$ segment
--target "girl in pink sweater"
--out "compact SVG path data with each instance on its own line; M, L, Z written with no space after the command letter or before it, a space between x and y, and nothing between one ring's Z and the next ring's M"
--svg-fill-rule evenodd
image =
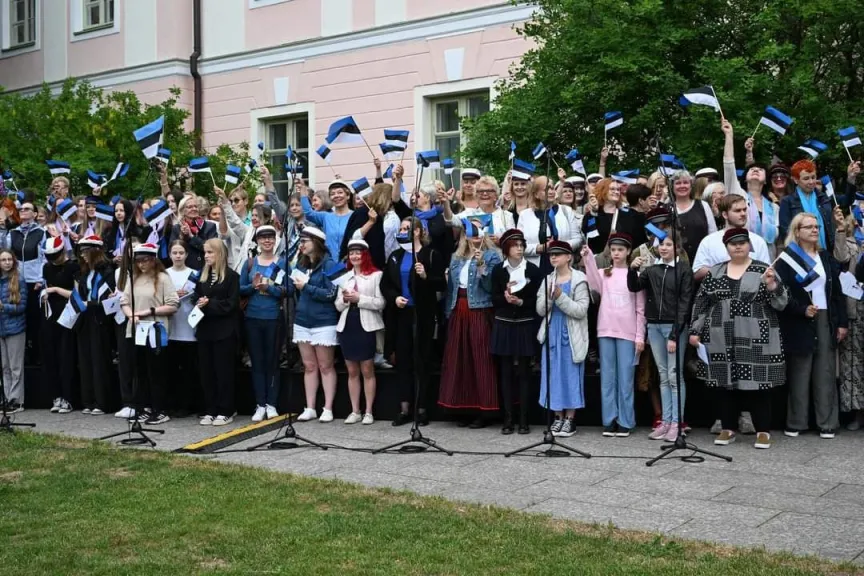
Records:
M609 238L607 244L613 265L600 272L591 249L585 246L582 251L589 287L601 295L598 316L598 343L600 359L603 437L627 437L635 426L634 393L634 371L644 347L645 329L645 292L631 293L627 285L627 261L632 245L632 240L628 234L612 233Z

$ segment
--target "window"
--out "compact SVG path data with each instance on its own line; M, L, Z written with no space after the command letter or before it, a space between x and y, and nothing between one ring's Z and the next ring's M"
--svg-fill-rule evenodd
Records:
M86 30L112 25L114 22L114 0L84 0L83 7L84 8L83 29Z
M437 98L431 101L432 107L432 139L434 148L439 151L441 160L452 157L459 167L458 157L463 143L463 137L461 129L461 119L466 118L474 118L488 112L490 108L490 98L488 90L480 93L462 94ZM443 168L435 177L444 180Z
M10 4L9 9L10 30L9 49L28 45L36 42L36 0L9 0Z
M278 196L283 199L287 198L291 188L290 177L285 167L286 161L285 153L289 144L300 159L302 167L298 173L302 173L303 178L308 181L309 175L309 121L307 115L270 120L265 123L265 147L266 159L271 171Z

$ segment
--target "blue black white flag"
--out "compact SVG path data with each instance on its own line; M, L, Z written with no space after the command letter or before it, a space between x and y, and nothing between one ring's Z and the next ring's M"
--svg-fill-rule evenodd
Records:
M816 267L816 261L811 257L795 242L791 242L778 257L788 264L796 274L795 279L802 287L806 287L818 278L819 276L815 269Z
M241 168L230 164L226 166L225 182L235 185L240 181L242 173Z
M209 158L205 156L190 160L188 167L188 171L192 173L207 172L212 172L209 163Z
M348 116L334 122L330 127L326 140L327 144L344 143L359 143L364 141L362 134L358 126L352 116Z
M516 149L517 147L515 142L511 140L510 145L510 152L508 158L508 160L512 161L515 159L516 153Z
M156 155L157 159L167 165L169 163L171 154L171 150L164 148L159 148Z
M441 162L441 166L444 168L445 175L452 175L455 168L455 162L450 158L446 158Z
M547 150L544 144L540 141L535 147L532 153L534 160L537 160L547 153Z
M145 222L152 227L173 214L166 200L162 199L151 205L151 208L144 213Z
M160 116L158 119L138 129L133 132L134 136L146 158L151 159L157 156L159 149L162 145L164 128L164 116Z
M703 87L695 88L684 92L682 96L689 104L695 104L713 107L716 111L720 111L720 105L712 86L703 86Z
M583 157L579 151L574 148L568 153L566 157L566 161L570 163L572 169L577 173L581 174L586 175L587 173L584 166Z
M325 162L330 163L330 159L331 149L327 145L323 144L315 151Z
M604 117L605 125L605 131L608 131L617 127L621 126L623 123L623 116L622 112L618 111L613 111L609 112L606 112Z
M104 174L98 174L91 170L87 170L88 186L95 190L95 189L99 188L105 184L107 179Z
M440 168L440 154L438 150L431 150L427 151L421 151L416 154L416 161L418 165L426 168L433 169Z
M410 132L407 130L396 130L384 129L384 135L385 143L394 148L398 148L399 150L403 150L407 149L407 145Z
M67 162L59 160L47 160L46 163L48 165L50 173L53 175L67 174L71 172L70 164Z
M130 166L128 163L120 162L122 163L118 163L109 181L109 182L124 177L128 173Z
M828 149L828 145L813 139L811 139L806 141L803 145L797 148L801 150L808 154L815 159L820 153L824 152Z
M77 213L77 206L73 200L67 199L63 199L56 207L56 211L59 216L65 221L67 221L73 216Z
M521 180L530 180L535 173L535 167L532 163L525 162L519 159L514 159L513 163L512 176L513 178Z
M771 106L767 106L763 115L760 120L760 124L768 127L782 135L784 135L789 127L794 121L793 119L777 109Z
M400 146L395 146L387 142L384 142L379 144L382 153L386 159L394 159L400 157L404 152L404 148L398 147Z
M639 173L639 169L632 170L626 170L618 172L612 175L613 179L621 183L630 184L636 184Z
M861 145L862 142L854 125L849 127L838 130L838 133L842 140L844 146L847 150L852 147Z
M355 194L360 197L363 198L367 197L372 191L372 189L366 177L361 177L361 178L353 182L351 186Z
M114 208L106 204L97 204L95 216L99 219L110 222L114 220Z

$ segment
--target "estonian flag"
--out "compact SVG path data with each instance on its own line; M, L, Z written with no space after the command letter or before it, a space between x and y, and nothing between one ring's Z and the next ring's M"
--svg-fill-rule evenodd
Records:
M151 226L155 226L155 225L171 215L172 213L168 204L163 198L151 206L144 214L144 218L146 223Z
M391 163L383 174L383 178L393 180L393 170L395 165ZM406 190L404 182L400 182L400 193L404 193Z
M544 144L540 141L534 149L532 153L534 160L537 160L547 153L547 150Z
M326 138L326 142L331 145L337 143L359 143L364 141L362 134L358 126L352 116L348 116L335 122L331 125Z
M793 119L772 106L767 106L763 115L760 120L760 124L764 125L784 136L789 126L793 123Z
M651 223L647 223L645 226L646 231L651 235L655 237L658 245L666 239L667 233L662 230L655 225Z
M97 204L95 208L97 209L95 214L96 218L111 222L114 218L114 208L108 205L104 204Z
M512 173L512 177L522 180L528 180L535 174L535 167L532 163L525 162L519 159L514 159Z
M250 159L247 163L244 168L247 173L251 173L257 166L257 161L254 159Z
M65 199L57 205L56 210L57 214L65 221L72 217L77 211L77 206L74 201L69 199Z
M76 316L82 313L86 310L87 306L83 300L78 290L72 290L70 296L69 303L76 314Z
M676 171L685 169L684 165L674 154L661 154L661 164L659 171L665 176L671 176Z
M604 117L605 119L605 131L608 131L622 125L623 123L623 116L622 112L618 111L613 111L611 112L606 112Z
M402 155L405 149L398 146L395 146L387 142L379 143L379 146L385 158L389 159L393 159Z
M476 214L468 217L466 220L469 220L475 224L480 229L485 231L490 234L494 233L493 217L492 214Z
M472 217L471 219L467 218L463 218L461 221L467 237L472 238L483 237L485 233L482 227L477 226L477 219Z
M778 257L788 264L796 274L795 279L801 286L805 288L819 277L815 270L816 265L816 261L812 258L795 242L791 242Z
M146 158L149 159L155 158L162 144L164 127L164 116L160 116L158 119L133 132L134 136Z
M225 182L236 185L239 181L242 173L241 168L230 164L226 166Z
M159 148L156 157L162 162L167 165L169 162L171 154L171 150L164 148Z
M637 177L639 174L639 169L632 170L627 170L621 171L612 175L612 178L618 182L628 184L628 185L637 183Z
M70 164L68 162L57 160L47 160L46 162L52 175L67 174L71 172Z
M710 85L689 90L683 93L682 97L691 104L695 104L713 107L715 110L720 111L720 105L712 87Z
M432 150L428 151L424 151L416 153L416 160L417 164L426 168L435 169L440 168L440 154L438 150Z
M566 161L570 163L572 169L576 172L581 174L586 175L587 173L584 166L583 157L579 151L575 148L569 152L566 157Z
M444 169L445 175L452 175L455 165L454 161L450 158L445 158L441 164Z
M127 163L120 162L122 163L118 163L109 181L109 182L125 176L128 172L130 167L131 166Z
M823 185L823 190L829 197L833 197L835 194L834 188L830 176L825 175L820 179Z
M400 150L406 150L408 139L410 132L407 130L394 130L384 129L384 135L385 143Z
M854 125L849 127L838 130L838 133L842 140L845 148L849 148L861 145L862 142Z
M811 139L806 141L803 145L797 148L801 150L808 154L815 159L820 153L824 152L828 149L827 145L821 142L816 140Z
M516 153L516 144L513 140L510 143L510 151L509 155L508 160L512 161L515 159Z
M371 193L372 189L366 177L362 177L356 181L352 183L352 188L355 194L362 198L364 198Z
M587 229L587 235L586 233L587 238L591 239L599 237L599 232L596 221L596 217L592 216L588 219L586 227Z
M188 171L192 173L207 172L211 172L211 169L209 165L209 158L205 156L190 160L188 167Z
M106 181L105 175L96 173L91 170L87 170L88 182L89 187L94 190L102 186Z
M330 163L329 157L331 152L330 148L326 145L322 144L316 151L316 152L325 162Z

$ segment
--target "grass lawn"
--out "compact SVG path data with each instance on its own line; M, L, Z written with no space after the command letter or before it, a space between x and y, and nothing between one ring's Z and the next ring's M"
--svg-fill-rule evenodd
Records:
M393 491L368 489L337 481L326 481L154 452L117 449L106 444L26 433L0 436L0 575L76 574L151 575L213 573L224 574L449 574L522 574L533 575L612 574L743 575L855 574L855 569L813 559L671 540L655 535L582 524L488 507L455 503Z

